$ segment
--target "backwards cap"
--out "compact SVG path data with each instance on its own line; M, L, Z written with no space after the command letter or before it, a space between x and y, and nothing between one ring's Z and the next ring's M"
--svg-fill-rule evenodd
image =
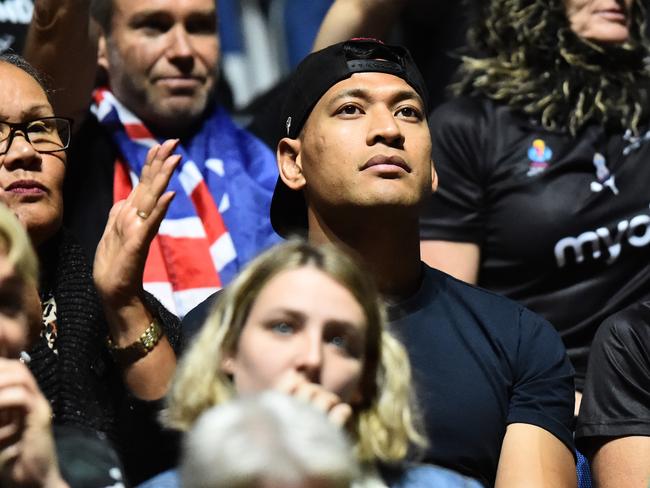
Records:
M350 77L355 73L372 72L387 73L403 79L418 93L424 104L424 108L428 111L428 93L421 74L407 49L400 46L389 45L373 39L353 39L345 42L338 43L308 55L298 66L293 74L282 111L282 121L285 126L284 135L293 139L297 138L312 110L323 95L335 84ZM271 205L271 223L276 232L284 237L307 228L306 206L302 192L289 189L278 177Z

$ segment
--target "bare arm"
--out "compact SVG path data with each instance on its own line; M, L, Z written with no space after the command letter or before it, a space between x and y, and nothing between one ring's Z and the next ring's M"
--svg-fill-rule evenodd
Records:
M501 450L495 488L575 488L577 484L576 470L573 455L567 446L549 432L541 428L530 424L515 423L508 426Z
M480 261L480 249L477 244L466 242L459 242L426 240L421 242L421 259L430 266L445 272L459 279L471 284L476 284L478 280L478 276Z
M324 48L335 43L344 41L354 37L372 37L382 39L389 33L404 6L409 0L335 0L324 19L314 43L313 51Z
M623 486L627 488L647 488L650 484L650 436L629 436L610 440L599 447L591 459L591 470L596 488L617 488Z
M35 0L33 18L28 31L24 52L24 57L37 68L48 76L51 82L53 105L57 114L74 118L78 125L83 118L89 105L91 92L94 84L97 62L97 38L95 25L90 20L90 0Z

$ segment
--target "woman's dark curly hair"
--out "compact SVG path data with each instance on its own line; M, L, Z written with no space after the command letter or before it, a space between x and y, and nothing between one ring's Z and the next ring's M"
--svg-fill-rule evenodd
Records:
M641 0L633 0L629 15L631 20L629 40L620 46L601 45L578 37L571 29L565 11L564 0L490 0L484 2L468 38L471 55L463 56L459 74L460 81L451 88L457 94L485 96L538 119L546 129L569 130L573 135L588 123L595 123L638 132L639 125L647 122L650 111L648 92L650 85L650 72L647 64L650 53L645 28L645 8Z

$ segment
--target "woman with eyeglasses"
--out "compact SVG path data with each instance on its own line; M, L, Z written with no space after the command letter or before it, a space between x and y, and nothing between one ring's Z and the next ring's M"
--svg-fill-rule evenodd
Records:
M176 363L174 348L179 342L178 320L142 290L142 275L149 244L173 196L172 192L165 192L168 180L179 160L179 156L172 156L175 140L150 149L140 184L127 199L114 206L102 240L98 246L93 271L80 248L62 226L62 189L66 165L66 150L70 140L70 120L55 116L40 76L24 60L14 55L1 55L0 60L0 201L17 216L38 252L41 268L40 292L42 325L28 347L31 370L52 407L54 424L71 424L104 432L117 446L133 481L144 479L169 465L174 455L170 450L174 444L167 439L156 420L160 400L165 394Z

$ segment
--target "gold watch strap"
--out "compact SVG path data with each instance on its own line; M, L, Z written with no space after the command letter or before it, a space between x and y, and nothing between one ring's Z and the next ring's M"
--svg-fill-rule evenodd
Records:
M155 347L160 340L163 334L163 330L158 320L154 318L149 326L138 339L129 345L121 348L116 346L113 342L110 337L107 337L107 345L116 363L125 366L132 364L144 357Z

